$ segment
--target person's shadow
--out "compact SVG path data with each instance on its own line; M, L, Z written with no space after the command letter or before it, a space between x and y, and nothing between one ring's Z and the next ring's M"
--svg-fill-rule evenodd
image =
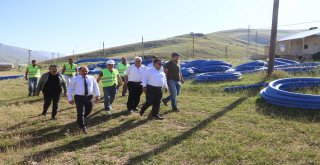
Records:
M64 137L66 133L71 134L77 133L78 131L78 126L76 122L76 121L63 125L57 125L40 129L28 131L23 133L20 132L19 134L26 134L31 136L31 138L19 141L19 142L14 144L5 146L1 146L0 149L1 152L5 152L8 148L29 147L36 145L40 145L48 142L52 142ZM88 127L93 127L101 123L103 123L112 119L114 119L127 114L126 111L122 111L108 115L97 115L102 112L100 111L105 111L102 109L98 111L95 111L97 112L91 114L87 117L86 122ZM19 124L10 128L10 129L14 129L15 127L19 127L24 124L26 123L23 122ZM49 133L46 132L51 132ZM8 135L11 136L13 135Z
M47 158L52 157L57 154L63 152L73 152L96 144L102 141L107 138L112 138L112 137L121 135L123 133L140 126L151 120L147 118L148 119L144 119L136 121L133 119L126 121L117 127L108 130L92 136L87 136L78 140L73 141L66 144L45 150L29 156L25 157L25 159L18 164L24 164L29 161L31 160L39 162L40 161ZM90 119L97 122L104 121L106 120L104 119L109 119L119 117L123 115L127 115L127 111L122 111L118 113L117 113L107 116L101 116ZM161 115L165 115L171 113L171 111L166 111ZM96 121L96 120L100 120L101 121Z
M136 156L129 159L126 164L142 164L143 161L153 156L155 156L161 153L162 153L178 144L180 144L185 140L189 138L198 131L202 130L214 121L225 115L228 112L233 110L234 109L249 97L241 97L236 100L226 107L224 108L220 111L213 114L192 128L178 136L150 151Z

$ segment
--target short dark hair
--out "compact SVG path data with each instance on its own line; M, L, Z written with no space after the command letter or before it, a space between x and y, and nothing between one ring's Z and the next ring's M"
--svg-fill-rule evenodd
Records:
M53 67L57 67L57 65L53 64L49 66L49 68Z
M36 62L36 60L32 60L31 62Z
M161 59L157 58L155 59L154 59L153 63L159 62L160 61L161 63Z
M79 71L83 69L87 69L85 70L89 71L88 67L84 66L80 66L82 67L79 67Z
M174 52L173 54L172 52L172 57L179 56L180 56L178 53Z

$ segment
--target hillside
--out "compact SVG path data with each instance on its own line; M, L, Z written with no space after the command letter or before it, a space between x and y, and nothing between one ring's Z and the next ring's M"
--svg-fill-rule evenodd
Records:
M7 45L0 43L0 62L6 62L22 64L26 64L28 61L28 50L29 49L12 46ZM42 61L53 58L52 57L52 52L33 50L31 52L31 59L35 59L39 61ZM60 56L63 56L63 54L60 54Z
M193 47L192 42L193 38L192 34L185 34L161 40L144 42L144 55L155 55L165 59L169 59L172 52L177 52L183 55L183 59L213 59L226 58L226 45L227 47L227 58L234 59L239 59L255 54L263 54L263 46L269 44L270 30L266 29L250 30L250 43L248 48L247 38L248 34L247 29L235 29L233 30L229 30L216 32L207 34L195 33L194 38L195 41L194 46L194 58L193 55ZM103 55L103 50L99 50L75 55L74 59L97 57L124 57L133 58L134 56L141 55L142 53L141 43L134 43L132 44L109 48L105 49L105 55ZM280 38L300 31L297 30L278 30L278 38ZM65 61L65 58L60 59ZM256 36L256 31L258 32Z
M250 41L249 48L247 40L248 34L247 29L235 29L231 30L221 31L207 34L197 33L194 34L194 58L193 55L193 46L192 42L193 38L192 34L185 34L161 40L149 41L144 43L144 52L142 53L142 43L136 43L114 47L106 48L104 54L102 49L75 55L74 59L97 57L127 57L131 59L135 56L143 54L146 55L155 55L165 59L169 59L172 52L177 52L183 55L183 59L213 59L226 58L226 46L227 48L227 58L232 59L240 59L255 54L263 54L263 45L269 45L270 30L266 29L250 30ZM4 45L5 44L0 44L0 62L27 63L28 55L28 49ZM51 64L52 52L38 51L32 51L31 57L41 61L48 59ZM278 38L279 38L298 32L296 30L278 30ZM57 63L65 62L67 56L59 55L63 58L54 61Z

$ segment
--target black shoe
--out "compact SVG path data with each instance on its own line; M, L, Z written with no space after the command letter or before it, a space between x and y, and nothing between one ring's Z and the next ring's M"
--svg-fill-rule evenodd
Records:
M54 117L53 117L49 120L58 120Z
M141 117L143 115L144 111L141 110L139 113Z
M133 113L133 110L128 110L126 111L130 114Z
M81 131L85 134L87 134L87 130L85 126L84 128L81 128Z
M164 118L159 115L155 115L157 116L153 116L154 119L159 120L163 120Z
M132 111L138 111L138 109L137 108L133 108Z
M163 99L162 100L163 104L166 106L168 106L167 102Z
M30 94L29 92L28 97L32 96L31 92Z
M177 108L173 108L172 111L175 112L179 112L181 111Z

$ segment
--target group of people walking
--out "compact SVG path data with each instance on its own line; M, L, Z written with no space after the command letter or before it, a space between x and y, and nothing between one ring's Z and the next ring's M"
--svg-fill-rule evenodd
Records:
M80 67L77 70L77 65L72 62L74 61L70 58L68 63L64 64L62 71L59 73L56 65L50 65L49 71L41 76L40 71L41 66L37 64L34 59L28 67L25 74L26 80L29 80L29 96L35 95L36 97L42 91L44 98L43 112L42 115L46 115L49 107L52 101L52 114L51 119L55 121L58 108L58 104L62 90L64 96L67 96L70 104L76 105L77 113L77 122L81 130L86 133L85 118L92 112L93 100L94 95L96 102L100 100L100 92L98 84L101 80L104 94L104 108L109 115L112 109L112 104L114 101L118 90L122 85L122 96L126 96L128 90L127 109L128 114L138 111L138 107L142 93L145 92L146 100L142 106L139 113L142 116L147 109L152 105L152 110L149 117L161 121L163 117L159 115L161 101L166 107L171 100L172 111L179 112L177 105L176 98L179 94L181 85L184 81L180 69L179 59L180 55L177 53L172 53L170 61L164 64L159 58L154 58L152 64L148 66L143 66L141 57L135 57L132 65L128 64L126 58L122 58L121 62L117 64L117 70L113 59L106 62L106 68L101 70L97 78L88 74L88 67ZM171 95L162 99L164 90L166 93L169 89Z

